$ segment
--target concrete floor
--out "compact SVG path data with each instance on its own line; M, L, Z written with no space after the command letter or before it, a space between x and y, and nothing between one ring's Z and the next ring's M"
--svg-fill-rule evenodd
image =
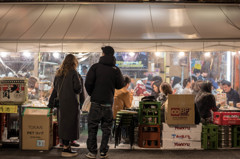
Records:
M129 150L111 149L109 152L109 159L240 159L240 150L206 150L183 150L179 151L175 150L153 150L147 149L149 150ZM0 151L0 159L55 159L60 158L61 149L53 149L49 151L22 151L18 149L10 148L1 148ZM79 155L74 158L79 159L86 159L85 154L88 152L86 148L79 148L81 149L77 149L79 153Z

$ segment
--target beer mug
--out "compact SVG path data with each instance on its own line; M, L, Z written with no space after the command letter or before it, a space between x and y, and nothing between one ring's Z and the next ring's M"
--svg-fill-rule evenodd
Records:
M234 104L233 101L229 101L229 106L232 106L233 108Z

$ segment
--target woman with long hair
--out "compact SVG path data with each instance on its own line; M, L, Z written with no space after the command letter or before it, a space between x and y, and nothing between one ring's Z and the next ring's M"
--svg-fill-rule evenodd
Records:
M152 97L153 95L156 99L159 95L160 91L160 86L162 82L157 80L158 81L155 81L152 85L152 90L153 90L151 94Z
M161 115L161 121L165 122L163 121L165 121L165 112L164 114L165 110L165 102L167 101L168 97L169 94L173 94L173 92L172 88L170 84L166 82L163 82L160 86L160 93L158 99L157 97L157 101L160 101L162 104L161 110L162 108Z
M58 97L59 101L59 106L58 108L59 112L59 116L58 120L59 124L59 138L62 139L63 145L63 149L61 155L63 157L73 157L78 155L78 153L77 152L72 150L70 145L70 141L77 140L79 137L79 122L80 124L79 118L80 112L79 95L82 91L82 87L80 79L81 77L77 71L78 62L75 56L71 54L68 54L65 58L57 72L54 81L54 87L49 103L50 107L52 107L50 103L54 103L52 100L57 97Z
M169 94L173 94L173 91L171 85L166 82L163 82L160 86L160 92L162 93L160 93L158 98L156 99L161 102L162 102L163 105L166 101Z
M198 108L202 122L209 123L211 123L213 119L212 118L212 111L216 111L219 109L216 106L216 101L214 95L210 92L212 92L212 84L209 82L202 82L200 85L200 90L197 94L195 98L195 103L197 108Z

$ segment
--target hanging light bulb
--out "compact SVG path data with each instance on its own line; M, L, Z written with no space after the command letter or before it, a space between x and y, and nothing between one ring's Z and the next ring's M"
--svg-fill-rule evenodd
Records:
M205 53L204 54L205 57L210 57L211 55L211 53L209 52L207 52Z
M27 57L25 58L30 58L31 57L31 53L28 51L24 51L23 54L23 56Z
M179 56L181 57L185 56L185 52L179 52Z
M60 53L58 52L54 52L53 55L54 58L58 59L60 57Z
M134 52L130 52L129 54L132 58L135 54Z
M233 53L232 51L232 56L235 56L236 54L235 50Z
M155 56L159 57L161 54L161 52L155 52Z
M3 58L7 57L8 53L6 52L1 52L0 54L2 58Z

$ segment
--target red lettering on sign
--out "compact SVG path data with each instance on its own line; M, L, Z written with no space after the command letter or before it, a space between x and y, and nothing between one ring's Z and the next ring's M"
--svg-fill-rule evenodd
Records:
M171 108L171 116L179 116L180 114L180 108Z

